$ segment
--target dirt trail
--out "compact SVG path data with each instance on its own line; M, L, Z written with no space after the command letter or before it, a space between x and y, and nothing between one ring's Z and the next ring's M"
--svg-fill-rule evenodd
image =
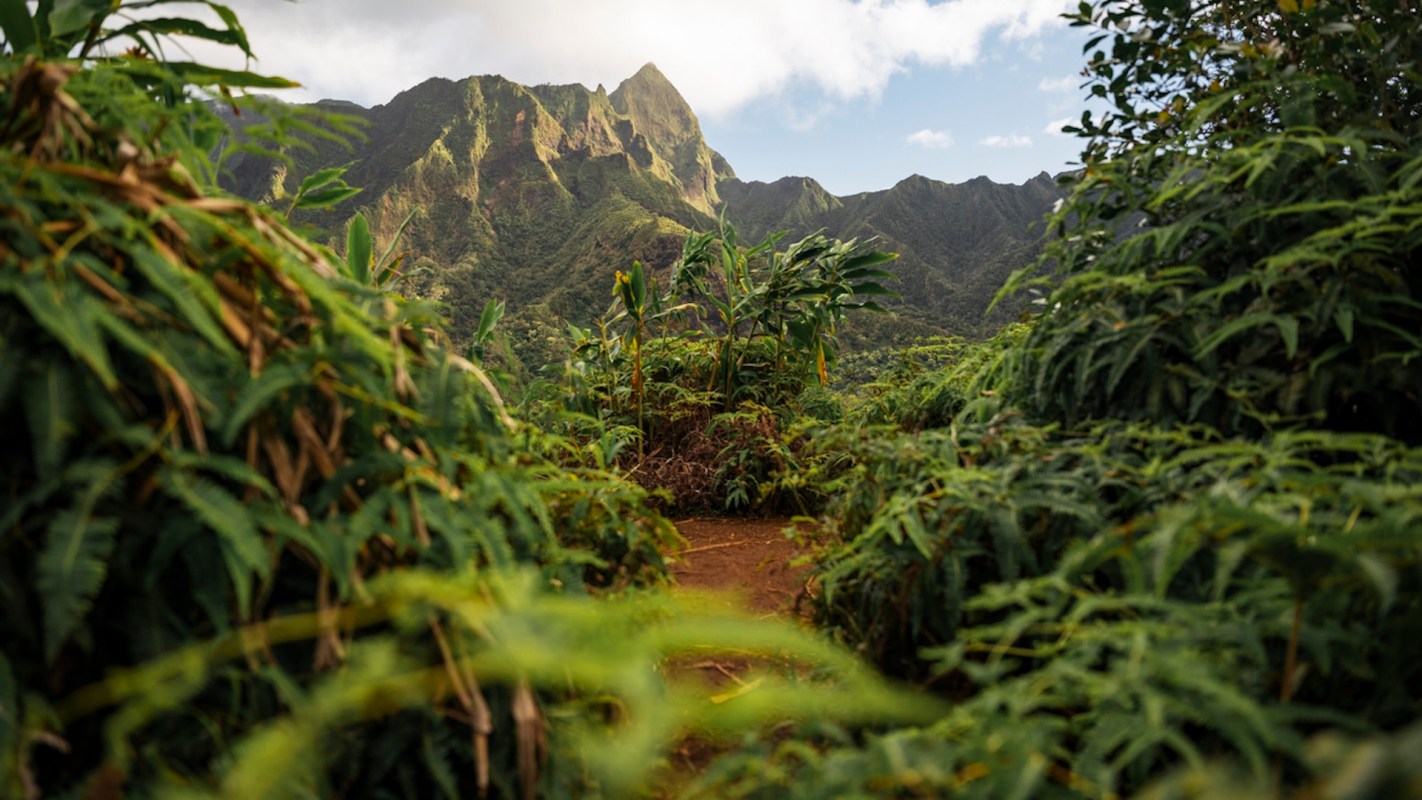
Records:
M692 518L675 522L676 527L689 544L677 557L670 567L680 586L731 592L743 597L747 609L757 616L791 616L795 599L801 593L808 568L790 565L802 552L802 548L782 533L792 522L787 519L752 520L723 518Z
M791 566L805 549L783 533L793 523L788 519L751 520L724 518L693 518L674 522L688 545L669 565L680 587L728 592L736 597L753 616L791 618L796 612L796 599L802 594L809 566ZM655 797L674 797L676 789L703 772L712 759L728 747L691 736L675 746ZM751 668L753 661L728 655L710 659L674 661L669 669L682 674L694 674L711 686L722 687L741 683L741 676ZM802 616L808 612L808 604L802 601L799 610Z

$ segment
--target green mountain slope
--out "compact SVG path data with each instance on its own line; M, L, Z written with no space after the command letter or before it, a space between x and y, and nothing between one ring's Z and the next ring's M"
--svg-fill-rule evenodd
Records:
M245 197L274 201L319 168L349 163L348 181L365 191L331 213L309 215L300 221L326 231L334 243L345 220L358 209L365 213L378 242L388 241L408 214L416 214L402 242L416 290L447 303L456 337L471 329L485 300L496 297L507 300L516 343L534 360L560 317L585 322L606 307L612 272L640 258L657 272L675 260L687 231L711 229L722 212L750 238L784 228L797 236L823 228L834 237L877 237L903 257L898 263L903 319L862 326L872 340L886 338L885 324L899 334L944 331L979 336L1012 314L1011 307L985 321L983 311L1007 273L1034 258L1040 232L1031 227L1060 195L1045 174L1022 186L1003 186L981 179L954 186L915 176L886 191L836 198L809 178L787 178L770 184L739 181L723 157L708 148L693 110L655 66L649 64L610 93L577 85L522 86L493 75L458 80L431 79L372 109L326 100L318 108L355 117L364 125L365 139L348 146L317 139L287 153L291 166L252 156L231 161L228 187Z
M820 229L835 237L878 237L885 248L902 254L893 267L900 279L897 289L905 296L898 309L912 318L964 335L982 336L1015 317L1023 302L1005 302L988 317L983 314L1007 275L1036 258L1043 229L1041 218L1064 193L1046 172L1019 186L999 184L982 177L960 184L949 184L915 175L884 191L835 197L810 178L785 178L770 184L725 180L719 187L730 217L754 237L780 228L790 230L793 237Z

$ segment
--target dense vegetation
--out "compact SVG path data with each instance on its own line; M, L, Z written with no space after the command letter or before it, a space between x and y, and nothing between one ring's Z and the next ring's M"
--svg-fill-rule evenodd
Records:
M1084 167L1050 224L1044 313L984 344L939 346L955 363L875 393L818 446L853 454L853 466L836 478L816 620L882 666L955 700L955 711L930 727L768 749L721 763L710 794L749 797L932 796L1262 796L1393 797L1418 793L1422 612L1422 527L1416 405L1422 395L1422 298L1415 268L1422 239L1422 108L1418 98L1421 19L1407 3L1099 1L1070 14L1073 24L1094 30L1085 84L1106 110L1083 117Z
M1042 312L986 341L928 340L907 348L839 357L843 319L890 293L891 253L819 235L742 244L733 225L690 236L657 280L640 262L606 276L613 304L590 328L571 326L564 370L520 388L496 368L504 306L486 304L463 356L453 353L437 305L401 296L395 226L351 219L341 257L287 222L352 196L339 169L309 174L276 211L223 196L213 175L234 147L207 101L281 80L162 61L159 41L176 33L247 48L239 22L216 3L223 29L172 18L133 22L107 2L0 2L8 53L1 73L0 410L25 424L4 430L0 525L0 791L19 796L461 796L626 796L646 789L659 755L679 732L742 735L745 745L719 759L684 793L718 797L1392 797L1418 794L1422 778L1422 451L1416 422L1422 395L1422 299L1412 267L1422 244L1422 21L1404 0L1083 2L1070 21L1093 32L1085 83L1103 109L1080 120L1085 165L1051 219L1045 256L1003 291L1038 285ZM822 513L812 612L828 636L696 610L656 590L676 534L655 507L773 509ZM665 675L668 655L732 647L806 665L715 698ZM917 689L891 689L840 646Z
M161 42L176 33L247 48L238 20L216 3L224 28L173 18L137 20L105 3L15 3L0 4L8 50L0 75L0 229L0 408L20 423L3 431L0 642L0 792L7 796L457 796L465 791L619 797L645 780L677 730L738 730L787 713L846 720L923 717L922 703L903 699L841 652L795 630L685 607L629 589L661 582L675 530L645 504L647 495L562 440L514 419L486 371L450 351L433 306L388 293L391 259L379 257L363 220L352 221L343 258L308 240L278 213L215 192L212 156L227 130L205 98L226 97L238 114L247 102L231 90L286 82L162 60ZM696 686L666 682L658 665L671 654L729 647L786 654L823 670L811 681L765 677L766 690L735 704L711 704ZM315 210L351 193L335 171L303 179L291 205Z

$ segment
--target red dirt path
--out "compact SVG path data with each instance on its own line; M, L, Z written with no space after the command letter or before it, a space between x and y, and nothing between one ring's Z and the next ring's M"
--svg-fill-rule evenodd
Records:
M786 537L783 531L793 523L787 519L752 520L721 518L692 518L675 522L676 527L687 541L687 549L676 555L670 570L681 586L732 592L742 597L747 609L758 616L792 616L796 597L803 591L807 567L790 564L805 551L795 541Z
M757 617L790 617L796 614L796 600L803 595L808 567L791 565L806 549L783 533L792 523L787 519L754 520L723 518L692 518L674 522L687 543L686 549L674 556L669 566L680 587L728 592L739 597L744 608ZM676 744L653 797L674 797L676 789L703 772L711 760L727 746L691 736ZM670 666L674 672L699 674L711 687L742 682L740 677L753 663L745 658L721 657L714 659L676 661ZM808 612L808 603L800 603L800 614Z

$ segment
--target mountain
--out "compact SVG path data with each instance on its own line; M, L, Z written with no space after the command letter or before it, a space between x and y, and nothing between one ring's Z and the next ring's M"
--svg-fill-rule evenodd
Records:
M882 248L902 254L892 267L900 280L896 286L913 318L968 336L983 335L1016 317L1023 303L1006 302L986 318L983 314L1008 274L1034 260L1039 253L1043 217L1065 193L1045 171L1021 186L997 184L983 176L960 184L949 184L915 175L884 191L836 197L808 177L785 178L769 184L728 178L718 186L729 217L739 223L749 237L757 238L776 230L789 230L791 239L821 229L838 238L878 238Z
M895 266L903 296L898 332L982 334L1011 315L1010 308L985 321L983 311L1006 275L1034 258L1041 233L1031 227L1062 193L1045 174L1021 186L1003 186L981 178L954 186L915 175L885 191L836 198L811 178L786 178L770 184L738 180L729 164L707 145L693 110L661 72L649 63L610 93L577 85L523 86L494 75L455 81L433 78L372 109L337 101L322 101L309 110L342 115L364 134L348 144L308 133L285 153L290 165L256 155L240 155L227 162L226 186L244 197L274 201L317 169L348 163L347 181L365 190L332 213L310 213L298 219L327 233L335 244L345 219L359 209L369 218L377 243L389 240L409 213L416 214L401 243L417 290L448 305L455 335L471 330L486 299L499 296L510 304L505 327L527 358L545 358L563 318L585 323L608 305L612 273L637 258L658 271L673 263L688 232L712 229L723 212L749 241L785 228L797 237L823 228L832 237L874 237L903 256ZM234 120L239 128L266 119Z

